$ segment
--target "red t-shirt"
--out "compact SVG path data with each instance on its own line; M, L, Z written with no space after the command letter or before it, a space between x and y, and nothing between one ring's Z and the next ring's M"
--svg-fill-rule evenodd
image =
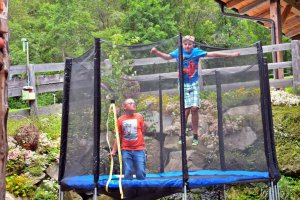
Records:
M119 133L121 137L121 146L122 150L144 150L145 148L144 135L143 137L144 127L144 120L141 114L137 113L136 113L131 116L123 115L118 119L118 125Z

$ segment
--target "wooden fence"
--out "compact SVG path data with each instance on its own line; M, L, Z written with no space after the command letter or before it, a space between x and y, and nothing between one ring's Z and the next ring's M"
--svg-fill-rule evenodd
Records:
M11 97L21 96L22 92L22 88L28 84L27 78L12 78L16 75L20 75L28 73L32 80L30 81L35 89L36 93L41 93L58 91L62 91L63 87L63 73L59 73L52 75L38 75L38 73L60 71L64 71L64 63L50 63L46 64L38 64L30 65L27 70L25 65L12 66L10 69L9 77L8 86L8 96ZM270 86L272 87L281 88L291 86L295 88L299 87L300 83L300 41L295 40L290 43L286 43L282 44L274 45L263 46L263 52L266 53L280 51L290 51L292 56L292 61L287 61L275 63L269 63L268 66L269 70L283 69L288 68L292 69L293 73L293 78L278 79L274 80L275 79L270 80ZM175 62L175 59L167 61L157 57L153 58L147 58L134 60L133 66L140 66L152 64L158 64L171 62ZM256 54L256 50L252 47L250 48L246 48L230 50L223 50L220 52L240 52L241 55L247 55ZM171 72L167 73L145 75L142 75L136 78L141 78L145 80L147 77L151 79L151 78L160 76L169 77L178 77L177 72ZM239 71L243 66L239 67L234 67L222 68L222 70L230 72ZM212 70L217 70L216 69L203 69L201 73L202 75L208 74ZM109 66L110 64L108 60L101 63ZM205 59L211 59L209 58L202 58Z

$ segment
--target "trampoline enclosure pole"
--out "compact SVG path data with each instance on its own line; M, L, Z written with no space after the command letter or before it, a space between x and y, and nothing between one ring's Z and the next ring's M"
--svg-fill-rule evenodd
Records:
M225 158L224 147L224 143L223 124L223 111L222 105L221 80L220 72L219 71L215 71L216 84L217 100L218 121L218 130L219 144L219 148L220 160L221 170L226 170Z
M163 104L162 99L162 89L161 85L162 79L161 81L161 76L159 76L159 110L160 126L160 131L159 135L160 143L160 171L161 173L164 172L164 166L163 149L163 144L164 140L163 131L163 116L162 109L163 111L162 104Z
M60 182L64 176L65 170L67 150L68 127L69 119L69 108L70 88L71 75L72 67L72 60L71 58L67 58L65 62L64 77L63 99L62 114L62 119L61 136L60 153L59 164L59 168L58 181L60 185Z
M182 35L183 34L179 33L178 46L179 51L178 64L179 69L180 95L180 112L181 128L181 132L182 150L181 148L182 154L182 164L183 182L183 186L187 183L188 179L187 157L186 152L186 131L185 112L184 92L184 85L183 80L184 82L183 71L183 58Z
M100 104L101 98L101 94L100 85L101 81L100 60L100 40L99 38L95 38L95 47L94 68L94 150L93 154L94 158L94 185L95 191L98 187L99 174L100 154L100 132L101 112Z

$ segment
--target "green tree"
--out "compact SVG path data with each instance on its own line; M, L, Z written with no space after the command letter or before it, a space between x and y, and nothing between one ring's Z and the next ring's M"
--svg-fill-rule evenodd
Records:
M140 42L158 41L176 35L177 33L176 21L174 19L174 14L171 9L169 4L162 0L142 1L137 0L128 1L128 3L126 14L127 17L125 18L122 29L127 39L133 38L137 37L140 38Z

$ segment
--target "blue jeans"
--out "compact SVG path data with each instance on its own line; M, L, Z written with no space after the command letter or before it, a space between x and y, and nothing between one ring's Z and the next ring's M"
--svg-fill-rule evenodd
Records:
M136 178L139 180L144 180L146 176L146 170L145 172L146 166L145 151L143 150L122 150L123 169L124 171L124 179L128 180L132 180L133 178L133 173L135 168L136 175Z

